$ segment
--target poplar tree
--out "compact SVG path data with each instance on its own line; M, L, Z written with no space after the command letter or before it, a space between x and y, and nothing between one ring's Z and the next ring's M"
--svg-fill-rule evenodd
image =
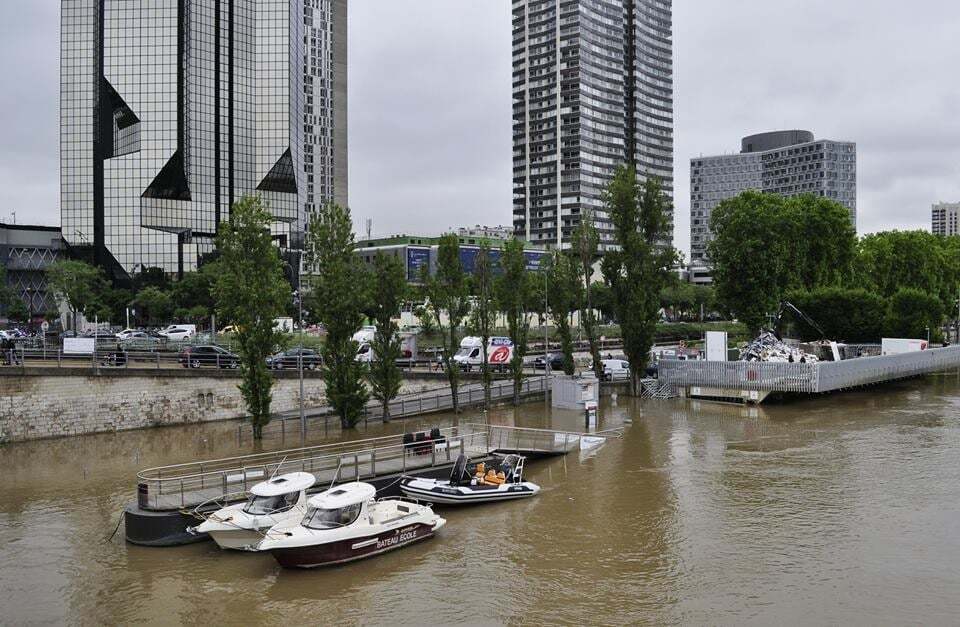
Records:
M556 328L561 344L561 351L563 355L563 370L566 375L574 375L573 346L570 319L570 315L577 306L580 299L580 283L576 262L561 251L555 251L551 256L544 258L543 269L547 274L548 292L547 305L549 309L549 314ZM551 368L550 364L546 362L546 368Z
M514 405L520 405L520 388L522 383L524 359L527 353L527 343L531 321L532 298L534 293L530 274L527 270L527 261L524 252L524 241L517 239L511 239L505 243L501 260L503 272L497 281L497 297L500 309L506 319L509 335L513 345L513 356L509 365L513 381Z
M244 196L233 206L229 221L220 225L216 241L220 257L218 272L212 285L212 292L218 316L222 320L237 327L235 338L240 359L241 393L252 421L254 439L261 440L263 427L270 422L271 391L274 380L265 360L283 346L284 334L275 328L274 319L283 314L291 293L284 275L284 265L269 232L274 219L259 196Z
M471 281L473 298L473 307L470 315L469 324L470 331L480 337L482 342L481 353L482 357L481 370L482 381L484 392L484 407L489 409L491 400L490 395L490 389L492 381L492 375L489 362L489 341L494 329L497 311L493 283L493 263L490 256L490 247L488 243L483 242L478 252Z
M371 344L372 357L367 377L374 398L382 403L382 418L384 422L390 422L389 402L400 392L403 376L397 361L401 356L402 344L397 323L393 320L399 313L408 291L405 273L403 265L398 257L385 255L381 252L377 252L373 263L372 294L367 314L376 323L376 332Z
M676 257L674 249L667 244L669 223L667 216L668 202L658 178L648 178L642 186L638 184L634 167L619 166L604 195L604 201L613 225L617 250L607 252L603 258L602 267L605 280L611 289L614 311L621 326L625 352L631 367L631 393L637 395L640 380L647 366L659 315L660 295Z
M327 335L323 350L325 384L328 400L340 418L342 429L353 428L360 420L370 394L364 382L367 367L356 359L358 344L351 338L363 323L369 290L369 276L354 249L353 225L349 209L331 203L324 206L311 216L308 229L304 261L309 278L309 290L304 298L316 319L326 327Z
M447 376L451 392L454 413L460 413L458 394L460 376L459 365L452 359L459 348L459 330L470 310L470 303L467 277L460 258L459 239L455 234L448 234L440 238L435 274L431 276L424 266L421 277L426 302L424 308L427 318L425 328L434 328L438 330L441 341L441 361Z
M580 314L580 323L587 337L595 375L599 378L602 376L602 364L600 358L600 352L598 326L592 295L592 286L593 264L598 252L599 244L599 235L593 220L592 212L585 211L581 216L579 225L574 229L572 236L572 247L579 265L579 287L577 291L579 299L578 306Z

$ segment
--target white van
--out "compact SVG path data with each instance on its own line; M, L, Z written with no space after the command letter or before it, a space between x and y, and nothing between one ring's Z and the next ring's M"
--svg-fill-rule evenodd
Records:
M509 337L489 337L487 356L489 366L498 371L503 371L507 369L513 357L514 346ZM483 362L482 345L482 337L468 336L461 341L460 350L454 355L453 359L464 370L469 371L474 367L481 367Z
M413 333L405 333L399 333L401 344L400 359L409 360L416 360L418 352L417 349L417 335ZM370 339L359 343L355 359L361 362L369 363L375 360L376 356L372 346L373 334L371 334ZM354 336L355 341L360 332Z
M180 341L194 337L196 334L196 325L190 324L173 324L160 331L158 335L170 341Z
M630 379L630 366L628 360L616 359L601 359L602 371L602 379L606 381L625 380Z

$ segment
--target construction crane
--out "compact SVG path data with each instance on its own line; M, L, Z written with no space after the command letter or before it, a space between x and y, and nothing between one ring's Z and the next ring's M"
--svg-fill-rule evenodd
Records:
M821 340L826 340L826 335L822 328L811 318L790 302L786 300L782 300L779 305L775 320L774 329L774 333L778 339L782 339L780 332L781 324L784 312L788 309L796 314L801 320L805 322L818 332Z

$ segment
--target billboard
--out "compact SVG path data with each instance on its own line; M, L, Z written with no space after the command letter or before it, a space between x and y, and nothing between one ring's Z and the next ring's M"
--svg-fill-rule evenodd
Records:
M406 254L407 278L408 282L418 282L421 276L422 268L426 267L429 272L430 258L430 248L418 248L408 247Z
M476 263L479 253L479 248L475 247L468 247L460 246L460 258L464 271L469 274L474 274L476 267ZM488 255L494 274L500 274L500 260L502 256L502 251L498 249L491 249Z
M536 272L541 270L541 261L549 253L537 251L525 251L524 254L527 261L527 270Z

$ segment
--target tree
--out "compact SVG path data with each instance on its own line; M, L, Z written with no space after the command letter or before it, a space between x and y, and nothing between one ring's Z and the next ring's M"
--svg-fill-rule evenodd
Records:
M956 297L957 282L944 283L945 267L944 251L948 249L949 242L924 231L888 231L865 236L860 240L855 263L854 284L871 290L885 297L891 297L902 288L912 288L928 294L933 294L946 301Z
M883 297L864 289L852 289L837 287L827 287L810 291L800 290L787 293L786 298L821 327L827 339L848 342L878 342L883 332L887 303ZM803 320L798 320L796 314L792 314L794 331L791 335L806 340L821 340L820 333Z
M24 302L18 298L16 298L7 306L6 310L7 318L12 321L19 322L26 322L30 316L29 310Z
M435 274L431 276L425 266L422 270L421 279L426 299L424 311L427 315L427 327L435 327L439 332L441 340L441 359L451 391L454 412L459 413L458 389L459 385L459 365L452 359L459 347L459 329L470 310L470 303L467 276L463 268L459 252L459 238L453 234L443 235L440 240ZM444 316L448 320L444 325Z
M174 312L174 302L170 293L155 286L148 286L139 291L133 301L141 319L151 326L160 326L169 322Z
M77 327L77 314L85 312L98 304L98 296L105 289L106 279L101 269L81 261L64 259L51 264L47 271L48 286L55 296L65 302L70 311L74 329Z
M399 313L408 291L404 266L398 257L385 255L378 251L374 260L373 275L372 296L367 314L376 324L376 331L371 345L373 361L369 365L368 379L372 392L372 396L382 403L383 422L390 422L389 403L400 391L403 377L397 361L401 356L402 345L398 326L394 319Z
M180 315L195 322L209 317L214 312L214 304L211 292L218 266L216 263L208 263L194 272L185 273L181 279L173 283L170 290L175 307L182 311Z
M939 298L933 294L929 294L917 289L903 287L890 296L884 326L886 337L915 338L926 338L928 330L933 340L940 339L940 327L943 317L943 308Z
M549 312L560 339L564 373L568 375L574 374L573 347L570 323L570 316L582 300L581 294L582 286L576 261L561 251L555 251L552 255L545 257L542 263L542 271L547 272L548 296L547 300Z
M620 166L604 194L604 202L612 223L618 250L608 252L602 262L604 278L611 288L614 308L620 323L625 352L631 367L631 392L636 395L639 389L639 381L645 371L654 339L659 313L659 297L676 257L675 251L663 242L669 237L667 215L668 201L657 178L648 178L642 188L638 185L634 167Z
M274 328L274 320L281 312L290 296L289 287L283 275L283 266L278 250L271 240L270 227L274 220L259 196L244 196L233 206L229 221L221 224L216 240L222 262L212 287L218 315L227 323L235 325L242 381L239 387L251 419L255 439L261 439L263 426L270 421L271 392L273 380L266 363L267 357L283 346L284 334Z
M505 242L501 259L502 273L497 282L497 298L500 309L506 319L509 336L513 344L513 355L510 363L510 367L513 383L513 405L520 405L520 388L522 383L524 359L526 355L533 302L532 280L527 269L527 261L524 252L524 241L517 239L512 239Z
M304 298L315 318L327 328L327 336L323 351L325 368L324 375L329 401L340 418L342 429L352 428L360 421L370 393L364 384L367 366L356 360L357 344L352 337L362 324L369 297L369 278L360 258L354 251L353 225L349 209L335 204L326 204L311 217L308 229L305 256L305 269L310 274L309 291Z
M468 324L470 332L481 338L481 373L484 392L484 407L489 409L491 401L490 394L492 375L488 359L489 344L490 338L493 333L497 311L494 289L494 276L490 248L488 242L482 242L478 252L471 281L473 300L473 306Z
M784 229L782 236L790 237L789 247L796 255L789 269L796 273L796 282L799 287L809 290L821 287L837 286L850 279L857 246L856 230L850 218L849 210L831 199L810 194L787 198L784 204L787 220L792 226Z
M580 322L587 337L595 375L599 378L602 374L602 365L600 355L598 324L595 307L597 304L593 299L594 292L592 283L593 265L599 246L599 234L594 223L592 213L586 211L581 214L580 222L573 232L572 237L572 248L579 263L579 276L583 284L578 291L581 301L577 304L580 312Z

